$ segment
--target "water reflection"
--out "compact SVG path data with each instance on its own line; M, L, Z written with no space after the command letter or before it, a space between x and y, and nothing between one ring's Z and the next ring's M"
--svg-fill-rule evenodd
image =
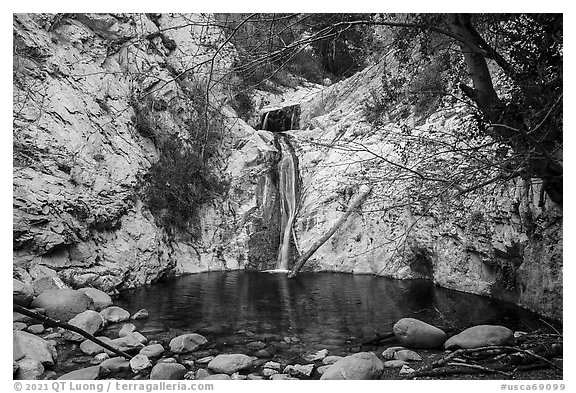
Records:
M413 317L441 326L451 324L457 327L463 327L475 324L496 323L515 329L532 330L541 326L534 315L513 305L486 298L440 288L427 281L401 281L366 275L354 275L334 273L304 273L293 279L287 279L286 275L244 271L214 272L191 275L152 285L124 293L116 300L117 304L132 312L145 307L150 311L150 319L140 323L139 329L162 328L180 331L197 331L215 335L227 335L245 329L259 334L272 333L279 335L299 335L303 337L314 337L319 341L329 344L345 337L368 337L391 330L394 323L402 317Z

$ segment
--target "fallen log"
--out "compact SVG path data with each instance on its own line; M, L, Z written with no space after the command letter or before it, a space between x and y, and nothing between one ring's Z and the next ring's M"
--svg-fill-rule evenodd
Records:
M354 200L350 204L346 211L335 224L300 257L287 275L288 278L292 278L296 276L299 271L311 256L315 253L317 249L325 243L338 229L348 218L353 212L362 202L372 190L366 185L362 185L359 190L358 194Z
M50 326L60 327L65 329L79 334L91 341L112 352L127 359L132 359L132 356L102 341L95 337L91 334L75 326L69 324L43 315L33 311L27 309L17 304L13 304L13 310L17 312L40 321Z

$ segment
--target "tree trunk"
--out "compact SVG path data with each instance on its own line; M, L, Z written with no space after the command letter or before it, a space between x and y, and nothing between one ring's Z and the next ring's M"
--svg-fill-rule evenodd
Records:
M310 257L315 253L317 249L327 241L338 229L367 196L371 191L370 187L363 185L360 188L357 196L350 204L347 210L337 222L332 226L330 230L319 239L301 256L288 274L288 278L292 278L296 276L298 272Z

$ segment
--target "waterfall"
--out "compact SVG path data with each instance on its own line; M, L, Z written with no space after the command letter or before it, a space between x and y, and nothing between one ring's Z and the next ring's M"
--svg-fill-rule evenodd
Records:
M287 270L290 251L290 237L296 212L297 204L297 167L292 153L287 142L284 137L278 138L281 149L282 158L278 164L279 182L278 186L280 197L281 223L280 242L277 263L277 269L282 270Z

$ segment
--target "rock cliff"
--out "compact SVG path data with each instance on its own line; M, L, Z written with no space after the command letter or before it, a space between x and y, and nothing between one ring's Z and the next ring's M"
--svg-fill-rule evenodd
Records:
M228 97L222 80L234 59L234 48L227 44L221 30L206 27L209 15L151 14L19 14L14 16L14 147L13 170L14 217L13 236L15 277L27 282L41 276L59 276L74 287L93 286L110 292L151 282L167 274L245 267L249 265L249 231L257 204L257 189L261 173L268 170L276 152L265 133L258 133L236 117L225 103ZM202 231L200 241L172 240L157 224L143 202L142 182L151 165L159 159L158 141L172 134L184 140L191 138L189 125L202 116L193 105L190 93L194 86L210 84L211 99L223 115L221 151L212 164L230 184L229 192L203 208L200 219ZM210 74L219 76L220 82L207 80Z
M405 140L430 138L435 134L448 135L467 125L464 121L469 113L463 105L453 104L419 120L412 114L398 121L388 121L377 126L367 123L364 113L364 104L373 98L372 92L379 90L384 67L381 62L346 80L326 88L310 100L302 103L301 131L291 131L299 156L304 193L295 228L300 248L305 250L337 220L361 184L370 184L374 190L359 212L351 216L341 229L315 253L307 265L307 269L376 274L402 279L429 278L441 286L462 291L495 297L514 302L548 316L562 319L562 210L549 201L541 202L540 179L518 179L495 186L484 187L461 196L449 188L443 189L428 203L416 202L413 194L422 190L420 180L405 168L398 169L390 163L401 162L394 145L386 136L413 130L417 134L408 134ZM415 144L411 147L413 156L430 158L438 148L431 143ZM457 170L458 162L445 162ZM438 161L430 160L431 165L439 165Z

